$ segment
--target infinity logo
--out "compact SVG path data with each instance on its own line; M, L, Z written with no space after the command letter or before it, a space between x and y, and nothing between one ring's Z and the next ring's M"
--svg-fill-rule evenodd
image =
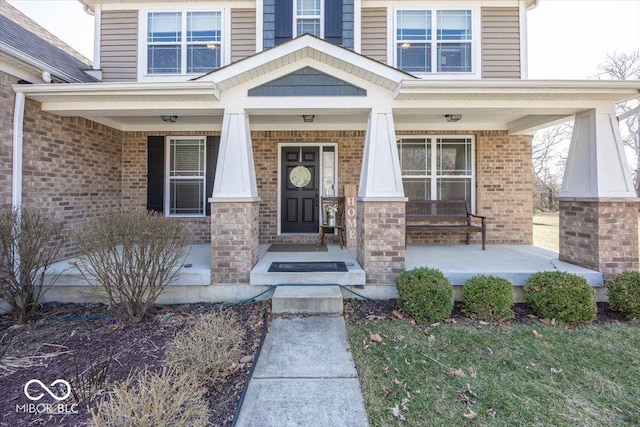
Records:
M44 393L41 393L35 396L33 396L29 393L28 389L31 384L37 384L46 392L52 397L58 401L62 401L67 399L71 394L71 388L70 383L63 379L57 379L51 383L51 387L54 387L58 384L63 384L66 388L66 393L62 396L57 395L48 387L41 381L36 379L32 379L25 384L24 389L24 393L27 398L33 401L38 401L44 397Z

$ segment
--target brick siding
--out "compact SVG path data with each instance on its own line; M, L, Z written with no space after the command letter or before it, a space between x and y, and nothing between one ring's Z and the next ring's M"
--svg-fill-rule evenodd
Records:
M196 136L219 135L219 132L176 132L172 133L162 132L125 132L123 140L122 194L122 204L125 210L146 210L147 194L147 137L156 135L169 136L173 135L182 136ZM190 236L190 244L208 244L211 240L211 220L209 216L193 218L175 218L183 223Z
M259 207L257 202L217 202L211 204L212 221L211 226L212 264L211 273L212 283L249 283L250 271L258 259L258 217Z
M576 264L602 272L607 277L628 270L635 270L639 269L638 238L638 203L634 202L592 201L560 201L560 260Z
M357 233L358 255L358 260L365 271L367 283L384 285L393 283L397 277L405 268L405 202L360 202L358 204L358 229Z
M72 117L62 117L42 111L39 103L27 99L25 107L24 126L23 177L23 204L47 209L57 218L63 221L66 230L63 248L60 255L62 258L74 255L77 250L72 238L73 232L83 226L87 219L94 217L110 209L118 209L121 205L122 145L122 132L82 118Z

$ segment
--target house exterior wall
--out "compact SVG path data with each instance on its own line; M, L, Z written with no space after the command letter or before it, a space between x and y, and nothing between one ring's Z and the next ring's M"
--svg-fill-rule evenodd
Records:
M371 8L363 8L361 14L361 32L362 36L361 47L361 53L370 58L383 63L387 63L387 8L381 7L375 7Z
M103 74L103 81L107 82L126 81L137 81L138 51L138 11L134 10L124 10L122 11L105 11L101 13L100 36L101 40L100 59L101 67Z
M16 97L10 85L17 84L18 78L0 71L0 206L10 206L12 202L12 185L13 121L15 98Z
M147 137L153 135L169 136L173 135L186 136L197 136L216 135L220 132L178 132L174 133L148 132L124 132L122 150L123 154L122 173L122 209L142 211L146 210L147 192ZM190 236L190 244L208 244L211 240L211 219L208 215L204 217L176 217L175 220L182 222Z
M112 209L120 209L122 194L121 188L122 166L122 132L82 118L72 117L63 117L41 111L39 103L28 99L25 106L24 123L23 180L23 204L46 209L55 217L63 222L66 231L60 258L64 258L74 255L77 250L72 238L74 230L80 229L87 220Z
M532 206L531 137L526 135L510 136L502 131L461 132L476 135L476 188L477 214L487 216L487 243L492 244L532 244ZM345 184L359 184L365 135L363 131L253 131L252 136L258 191L261 198L260 207L260 228L259 237L261 243L314 242L316 236L277 235L278 189L278 143L337 143L338 157L338 175L339 191L341 196ZM407 243L463 243L467 236L412 231L407 237ZM429 135L435 132L399 132L398 135ZM480 235L472 235L472 242L480 243Z
M521 78L520 26L519 7L481 7L482 33L481 39L482 47L482 79L499 78L510 78L517 79Z
M256 9L231 9L231 63L243 59L256 53Z
M514 0L514 6L480 7L476 9L480 15L480 40L474 42L480 44L481 70L480 76L484 79L509 78L521 79L521 11ZM138 41L145 38L139 34L139 11L127 6L125 10L109 10L118 6L111 6L100 13L100 61L104 81L135 81L138 77ZM230 6L230 34L223 34L223 38L229 38L230 55L227 60L234 62L256 53L256 37L262 37L262 44L265 49L275 46L277 9L274 0L264 0L261 16L257 16L258 11L255 7L247 8ZM394 55L389 50L393 28L394 9L385 5L379 7L376 3L376 7L363 6L360 11L360 45L362 54L380 62L392 64ZM351 49L356 45L356 5L354 0L342 0L342 46ZM415 7L429 7L428 2ZM211 2L208 7L212 5L219 7L219 3ZM258 28L262 28L261 34L257 34Z
M252 136L252 141L258 191L261 199L259 207L260 213L259 239L261 243L280 243L308 241L315 243L317 236L305 236L277 235L278 189L278 181L279 143L313 144L328 143L337 143L338 159L338 186L339 195L343 195L344 184L358 184L359 180L364 140L364 131L253 131Z

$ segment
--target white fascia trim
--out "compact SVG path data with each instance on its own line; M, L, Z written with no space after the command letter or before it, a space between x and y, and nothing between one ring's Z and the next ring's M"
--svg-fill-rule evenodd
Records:
M50 65L34 57L27 55L23 52L16 49L3 42L0 42L0 51L3 51L21 61L35 68L39 69L39 71L47 71L53 75L69 82L79 82L76 78L60 70L50 66Z
M23 161L23 129L24 121L25 95L22 93L16 93L15 100L13 126L13 146L12 169L12 206L15 210L22 202Z
M454 93L481 94L520 94L524 95L545 93L552 94L600 94L611 95L612 99L620 99L614 102L620 102L637 98L640 94L640 82L636 81L571 80L478 80L468 81L432 80L403 80L395 91L394 99L404 94L423 94Z
M15 92L24 93L28 96L36 97L41 94L44 98L49 94L52 101L56 96L63 97L78 95L120 95L124 97L132 97L144 95L149 96L187 96L192 95L200 97L207 95L214 96L218 101L220 97L220 90L214 82L206 81L189 81L187 82L173 82L169 83L151 82L123 83L78 83L60 84L16 85L12 86Z
M294 54L307 48L337 59L344 61L392 81L399 82L404 79L408 79L410 75L365 57L341 47L332 44L307 34L298 37L286 43L269 49L198 78L197 80L208 79L219 83L266 64L277 60L290 54ZM303 56L314 57L310 53Z

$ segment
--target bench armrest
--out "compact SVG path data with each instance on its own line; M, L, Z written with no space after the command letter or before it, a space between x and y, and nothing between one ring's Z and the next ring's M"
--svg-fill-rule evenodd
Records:
M471 217L482 219L486 219L486 217L485 216L481 216L473 214L468 212L467 215Z

